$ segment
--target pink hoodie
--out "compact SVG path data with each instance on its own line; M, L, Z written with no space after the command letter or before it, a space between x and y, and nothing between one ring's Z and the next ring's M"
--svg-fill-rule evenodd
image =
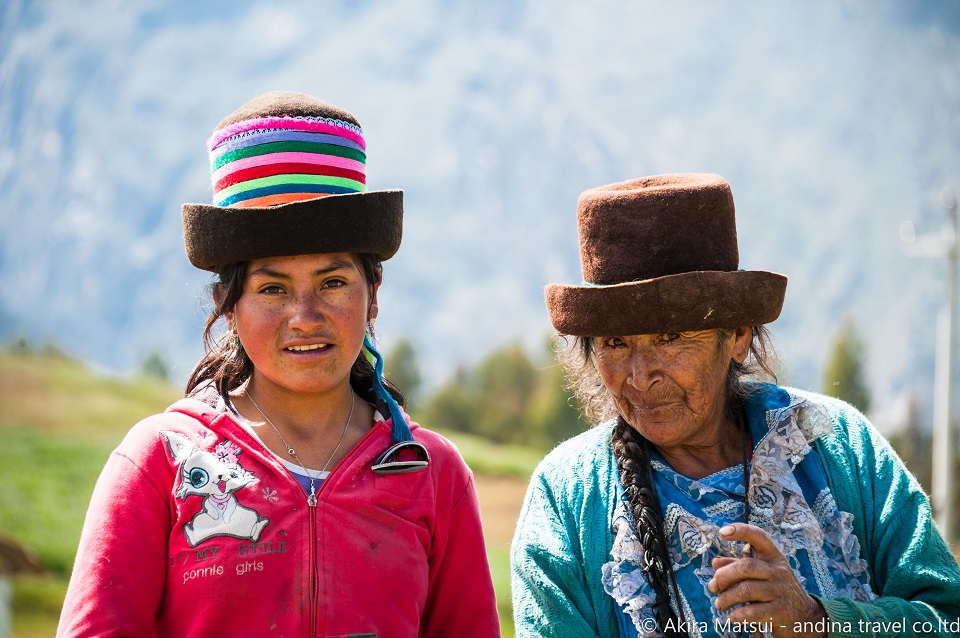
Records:
M381 476L369 468L391 443L391 421L378 421L340 462L319 489L317 507L309 507L303 489L275 457L228 413L222 413L195 399L185 399L136 425L109 459L92 496L57 636L285 637L376 636L383 638L499 636L498 618L472 475L452 443L411 423L415 438L429 450L430 464L425 471Z

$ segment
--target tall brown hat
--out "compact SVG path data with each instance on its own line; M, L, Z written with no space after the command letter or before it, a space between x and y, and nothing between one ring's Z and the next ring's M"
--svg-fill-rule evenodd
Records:
M615 336L762 325L778 318L784 301L787 278L779 273L739 270L734 204L729 184L720 176L708 174L673 174L653 176L599 187L584 192L579 198L578 215L581 261L585 285L547 285L544 295L551 320L558 333L576 336Z
M221 121L207 143L212 173L213 205L184 203L182 210L185 244L188 257L197 268L215 271L219 266L265 257L338 252L372 253L382 260L390 258L399 248L402 232L403 193L399 190L366 191L366 145L358 120L347 111L306 94L278 90L258 96Z

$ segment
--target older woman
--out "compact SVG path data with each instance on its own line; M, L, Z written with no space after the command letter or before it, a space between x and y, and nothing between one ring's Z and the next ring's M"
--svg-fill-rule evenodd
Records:
M684 174L649 177L586 191L579 200L579 227L584 286L549 285L545 294L552 323L568 342L564 363L590 418L603 423L559 446L540 464L531 481L512 550L515 619L518 636L801 635L954 635L960 625L960 570L933 523L927 498L886 442L856 409L835 399L745 379L751 372L770 372L766 324L779 317L787 279L776 273L739 270L733 199L727 182L715 175Z

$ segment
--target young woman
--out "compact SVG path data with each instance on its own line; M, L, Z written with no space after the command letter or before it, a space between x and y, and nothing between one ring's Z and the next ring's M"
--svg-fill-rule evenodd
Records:
M212 292L215 305L203 333L207 352L190 377L186 398L135 426L111 456L93 493L57 636L498 636L498 620L472 476L454 447L443 438L412 423L402 411L403 395L381 377L383 361L371 338L383 262L398 250L401 235L402 191L365 191L365 144L359 124L350 113L304 94L274 91L252 100L220 123L209 141L215 205L184 205L185 248L193 265L219 275ZM218 338L212 332L222 319L227 331Z

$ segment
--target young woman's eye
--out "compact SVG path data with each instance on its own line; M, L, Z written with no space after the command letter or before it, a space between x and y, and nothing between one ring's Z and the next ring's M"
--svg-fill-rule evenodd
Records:
M323 285L324 288L338 288L347 285L345 281L341 279L330 279L332 280L325 281Z
M272 295L277 294L282 294L283 290L280 286L276 285L268 285L261 288L260 291L263 294L268 294Z

